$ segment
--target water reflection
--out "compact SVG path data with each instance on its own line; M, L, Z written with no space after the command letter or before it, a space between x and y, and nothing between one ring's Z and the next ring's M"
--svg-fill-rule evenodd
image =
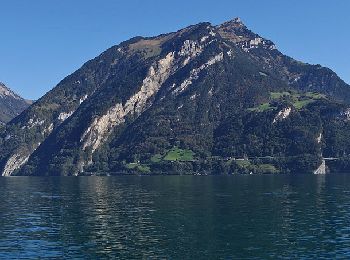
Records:
M335 175L331 176L222 176L209 177L189 176L144 177L34 178L0 178L0 259L37 258L96 258L100 259L117 257L122 259L139 258L160 258L183 259L202 258L213 259L221 258L226 259L247 258L251 259L272 258L324 258L350 257L350 175Z

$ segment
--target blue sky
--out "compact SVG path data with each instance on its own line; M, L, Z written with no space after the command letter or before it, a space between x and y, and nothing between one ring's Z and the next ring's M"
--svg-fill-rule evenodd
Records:
M350 84L350 50L348 46L350 41L350 1L346 0L266 0L262 1L252 0L218 0L214 1L204 0L123 0L0 0L0 79L25 98L36 99L51 89L62 79L77 69L85 62L113 45L137 35L151 36L176 30L198 22L207 21L218 24L236 17L241 17L246 25L252 30L266 38L273 40L282 52L302 61L326 66L336 71L341 78Z

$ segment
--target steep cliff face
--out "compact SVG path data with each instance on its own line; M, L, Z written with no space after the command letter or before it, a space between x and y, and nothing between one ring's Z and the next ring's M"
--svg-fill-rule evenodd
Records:
M2 83L0 81L0 125L5 124L17 116L22 112L29 106L31 102L26 100L22 98L16 94Z
M334 73L318 66L303 64L281 54L273 43L248 30L238 18L218 26L203 23L185 28L177 32L150 38L137 37L109 49L60 82L56 87L0 131L0 166L3 175L72 175L107 172L112 173L140 173L172 171L199 172L273 172L303 171L312 172L319 166L325 154L347 152L346 144L330 139L330 121L345 131L349 126L345 117L350 99L350 88ZM324 137L320 143L317 138L321 132ZM249 158L243 164L240 158ZM338 147L329 148L335 142ZM299 159L299 167L294 166Z

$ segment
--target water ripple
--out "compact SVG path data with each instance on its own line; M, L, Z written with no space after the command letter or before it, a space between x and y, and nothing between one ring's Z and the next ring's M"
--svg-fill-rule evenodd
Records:
M288 259L292 258L317 259L350 258L350 175L316 176L287 176L231 176L201 177L181 176L73 178L0 178L0 259L35 259L40 258L51 259L108 259L112 258L127 259L153 258L170 259Z

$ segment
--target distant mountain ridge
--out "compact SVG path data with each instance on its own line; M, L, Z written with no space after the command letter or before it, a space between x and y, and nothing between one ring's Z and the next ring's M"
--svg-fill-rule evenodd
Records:
M5 83L0 82L0 124L4 124L8 122L25 110L31 103L31 101L26 100L22 98L18 95L16 94L4 84Z
M190 26L175 32L152 37L136 37L110 48L61 81L57 86L0 130L0 167L3 175L74 175L97 174L141 174L198 173L203 174L262 173L324 173L328 170L341 171L349 169L350 139L350 87L328 68L302 63L282 54L272 42L250 31L238 17L220 25L205 23ZM335 160L325 162L328 157Z

